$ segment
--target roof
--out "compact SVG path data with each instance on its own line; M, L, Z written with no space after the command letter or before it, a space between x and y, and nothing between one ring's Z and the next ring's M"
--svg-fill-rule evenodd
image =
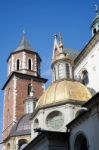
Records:
M31 133L31 124L30 115L32 114L26 114L22 116L12 128L10 132L10 136L14 136L23 135L30 135Z
M66 49L63 49L63 52L68 54L68 57L73 60L78 56L79 52L73 49L68 48L64 48Z
M28 40L24 31L22 37L18 46L15 50L15 51L19 51L24 49L34 51L34 49L32 49Z
M81 83L77 81L72 80L68 80L64 79L62 80L60 80L51 84L48 88L42 95L39 99L37 103L37 104L36 108L43 107L50 105L50 106L58 103L62 104L61 103L74 100L75 101L80 101L82 102L87 101L91 98L91 94L87 88L86 86L85 86Z

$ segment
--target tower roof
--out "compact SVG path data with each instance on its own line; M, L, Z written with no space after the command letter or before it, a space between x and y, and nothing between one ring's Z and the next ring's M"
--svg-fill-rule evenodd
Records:
M29 42L26 36L26 34L23 30L23 34L22 37L18 46L15 50L15 51L19 51L24 49L27 50L34 51L31 47Z

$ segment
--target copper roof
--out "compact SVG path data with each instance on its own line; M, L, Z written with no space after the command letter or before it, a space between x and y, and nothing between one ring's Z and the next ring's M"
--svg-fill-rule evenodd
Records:
M31 124L30 115L32 114L25 114L27 115L23 115L18 121L12 128L10 134L10 136L23 135L31 134Z

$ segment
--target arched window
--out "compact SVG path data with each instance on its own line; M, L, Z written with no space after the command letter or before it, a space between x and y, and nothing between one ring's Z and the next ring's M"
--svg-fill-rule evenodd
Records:
M21 60L17 59L17 64L16 65L18 71L20 67L20 61Z
M34 121L34 128L38 128L39 126L39 120L36 118Z
M64 123L64 119L63 114L59 111L54 111L50 113L49 113L46 119L46 123L48 127L48 128L52 129L56 129L56 130L60 129L63 125Z
M82 73L82 83L85 85L87 85L89 82L88 74L87 70L84 70Z
M69 78L70 78L70 69L69 64L66 64L66 77Z
M30 95L31 89L31 84L28 84L28 95Z
M7 150L10 150L10 143L8 143L7 146Z
M20 139L18 143L18 149L21 150L27 145L27 140L25 139Z
M62 79L63 77L63 67L60 63L58 66L58 73L59 79Z
M32 64L31 59L28 59L28 69L31 70L32 66Z
M27 107L26 105L27 109L27 113L32 113L33 111L33 102L29 101L26 103Z
M88 143L86 138L83 134L79 134L76 138L74 145L74 150L88 150Z

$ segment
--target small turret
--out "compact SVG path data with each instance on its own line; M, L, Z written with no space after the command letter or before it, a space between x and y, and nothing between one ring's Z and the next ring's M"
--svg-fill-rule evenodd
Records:
M96 16L94 20L91 25L92 35L93 37L97 32L98 30L99 32L99 12L98 7L99 6L95 5L96 9Z

